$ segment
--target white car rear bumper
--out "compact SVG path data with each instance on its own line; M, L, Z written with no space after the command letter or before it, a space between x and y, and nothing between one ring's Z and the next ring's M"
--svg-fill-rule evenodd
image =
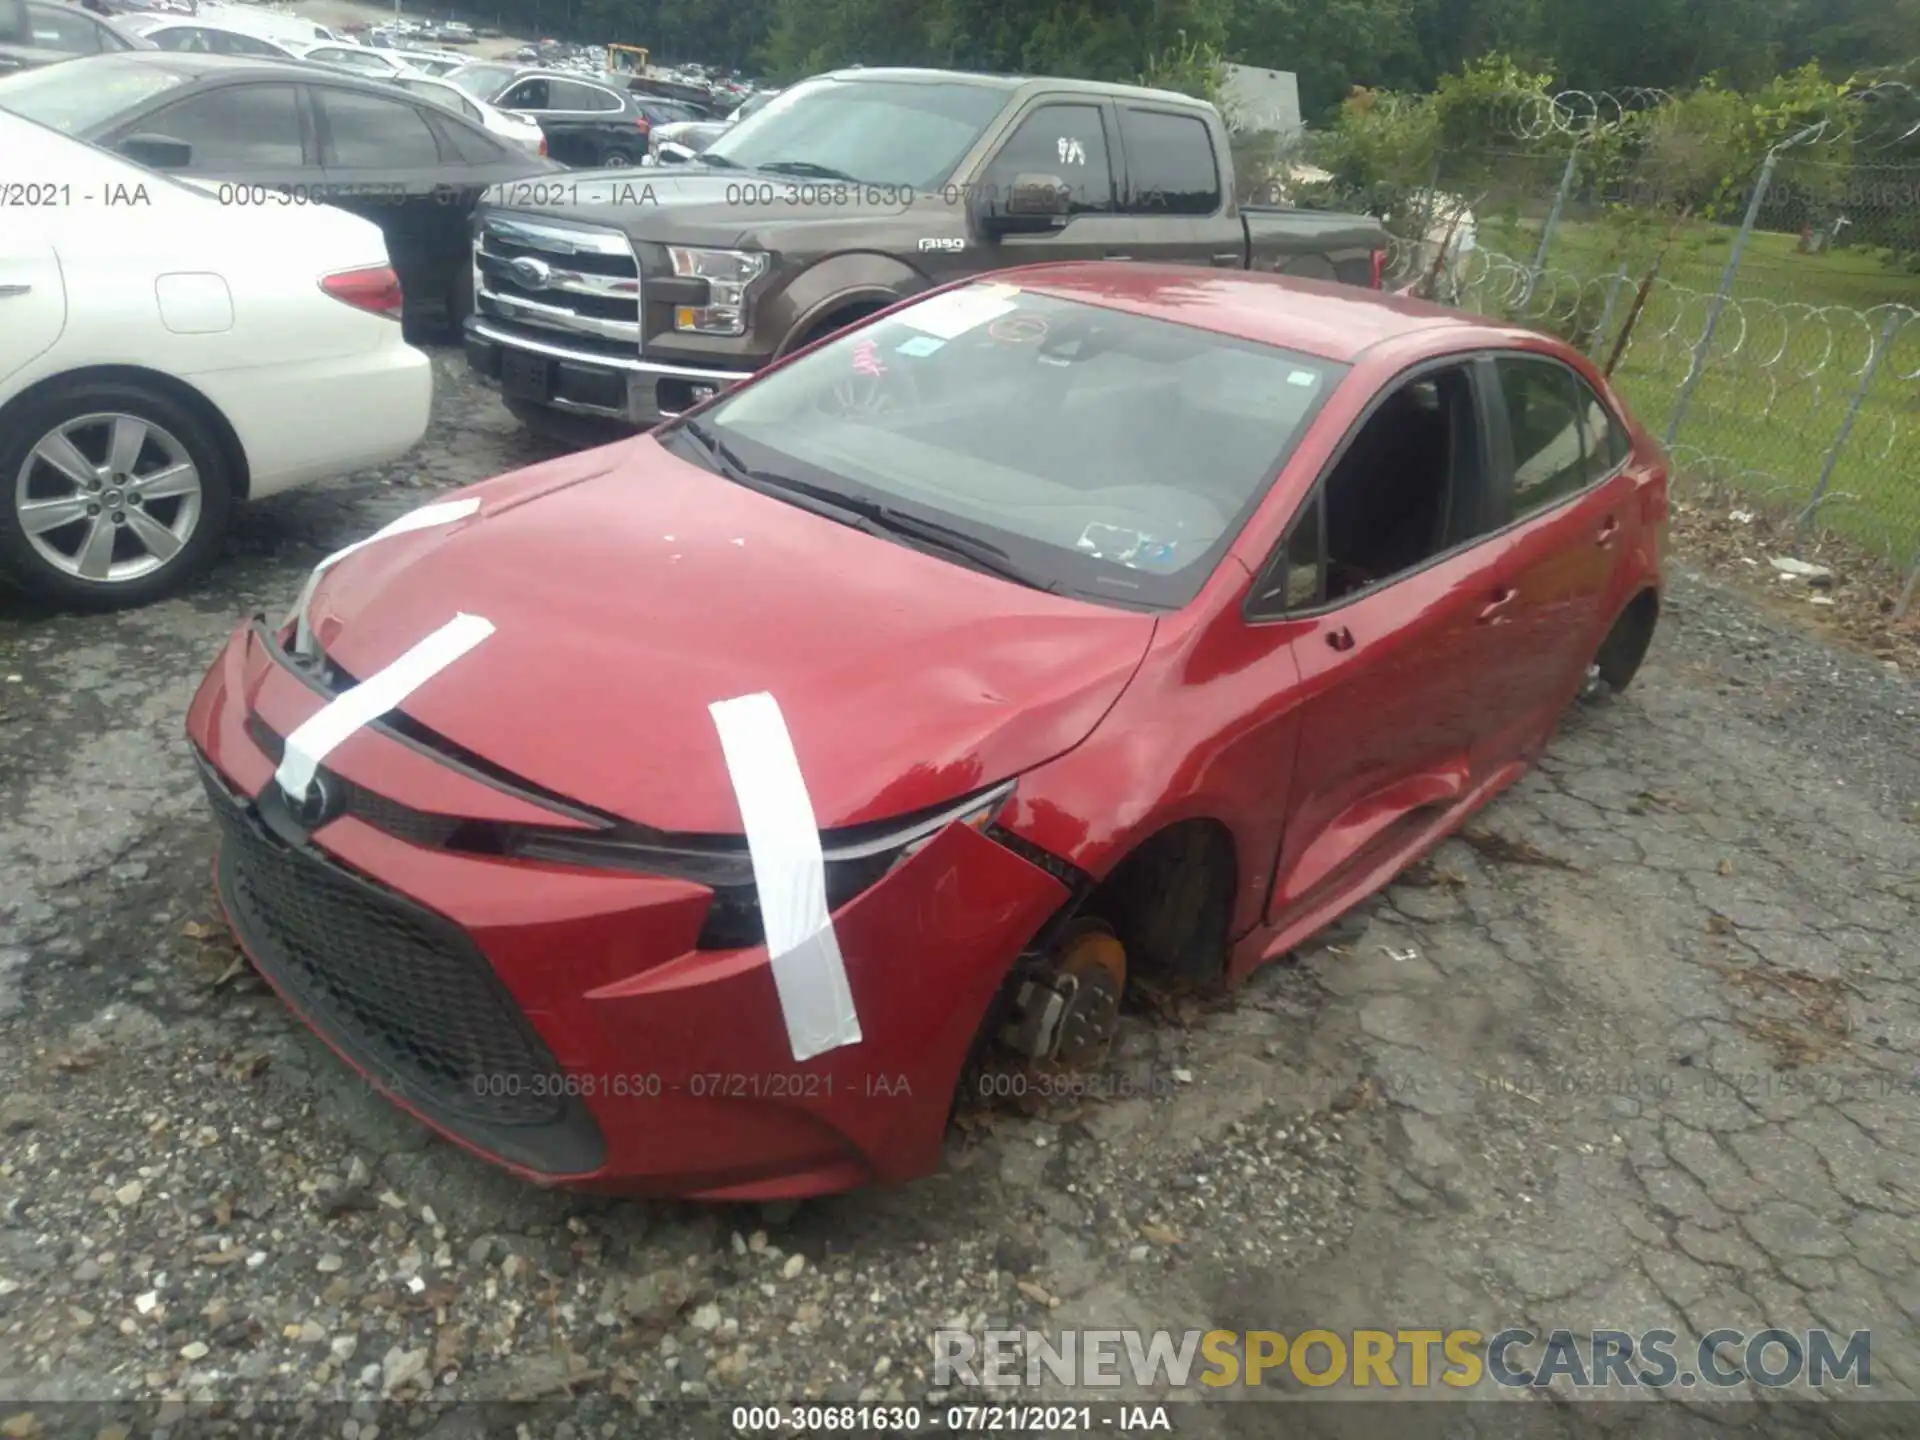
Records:
M365 354L253 369L205 372L183 378L203 392L230 420L246 454L250 473L249 497L255 499L306 483L392 462L420 442L429 422L433 389L431 359L411 346L389 345Z

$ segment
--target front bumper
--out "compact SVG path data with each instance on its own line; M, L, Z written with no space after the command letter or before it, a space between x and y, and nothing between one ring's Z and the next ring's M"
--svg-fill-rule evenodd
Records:
M937 1168L952 1097L980 1022L1016 955L1069 894L1056 878L964 825L952 826L834 916L865 1040L795 1064L765 949L696 950L711 893L686 881L517 861L445 849L358 809L306 832L279 801L261 731L284 736L325 702L254 625L238 629L196 694L187 722L222 829L218 887L237 934L258 969L310 1027L386 1096L457 1143L540 1183L717 1200L794 1198L921 1176ZM510 819L524 803L376 724L354 734L329 756L323 772L345 790L379 797L397 812Z
M562 341L534 341L470 315L463 328L469 369L499 386L504 400L544 406L572 414L646 427L676 416L715 393L748 378L752 372L703 368L571 348Z

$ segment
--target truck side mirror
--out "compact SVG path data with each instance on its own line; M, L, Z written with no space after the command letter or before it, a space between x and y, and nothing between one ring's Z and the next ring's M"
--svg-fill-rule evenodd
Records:
M983 237L990 239L1013 233L1042 233L1063 227L1070 216L1071 189L1056 175L1022 173L1003 192L991 185L984 185L973 193L975 226Z

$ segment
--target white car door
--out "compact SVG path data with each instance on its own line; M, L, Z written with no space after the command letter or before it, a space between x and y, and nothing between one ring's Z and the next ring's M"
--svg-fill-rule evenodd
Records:
M44 227L31 223L11 223L0 228L0 384L48 350L60 336L66 324L67 307L64 281L52 239ZM32 212L15 210L11 217L14 222Z

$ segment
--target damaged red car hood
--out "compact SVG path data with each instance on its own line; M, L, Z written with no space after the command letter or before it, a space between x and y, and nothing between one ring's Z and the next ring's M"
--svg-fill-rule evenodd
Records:
M1071 749L1090 733L1135 673L1155 630L1153 617L1045 594L852 529L713 475L644 437L515 473L462 492L483 502L475 517L373 543L328 571L308 611L314 635L335 663L362 680L462 611L487 618L495 633L418 689L400 708L416 722L523 779L638 823L677 833L739 833L741 820L709 704L762 690L779 700L822 829L888 818L957 798Z

